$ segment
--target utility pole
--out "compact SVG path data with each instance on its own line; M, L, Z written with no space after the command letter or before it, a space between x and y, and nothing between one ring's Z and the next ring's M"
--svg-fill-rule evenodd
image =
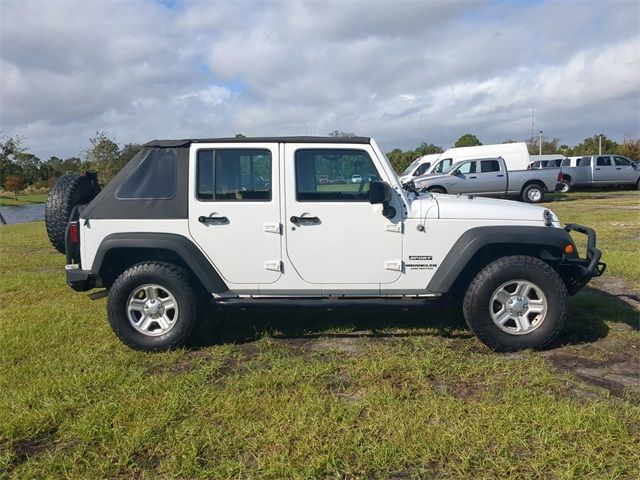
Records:
M602 153L602 135L599 135L599 155L603 154Z
M543 132L541 129L539 132L539 155L542 155L542 136Z

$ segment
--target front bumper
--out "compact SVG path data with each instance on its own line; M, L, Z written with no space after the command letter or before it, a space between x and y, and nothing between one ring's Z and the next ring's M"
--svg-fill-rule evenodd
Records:
M576 224L567 224L564 229L569 233L573 231L583 234L587 236L587 241L586 258L579 258L577 253L575 257L566 257L563 263L565 268L565 280L570 294L574 294L582 288L594 277L602 276L606 269L606 264L600 261L602 253L596 246L596 234L594 230L588 227Z

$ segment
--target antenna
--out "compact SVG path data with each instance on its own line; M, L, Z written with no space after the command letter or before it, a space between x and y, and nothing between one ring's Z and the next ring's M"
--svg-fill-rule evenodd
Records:
M530 137L528 138L532 139L533 138L533 134L535 121L535 108L536 107L532 106L531 116L531 120Z

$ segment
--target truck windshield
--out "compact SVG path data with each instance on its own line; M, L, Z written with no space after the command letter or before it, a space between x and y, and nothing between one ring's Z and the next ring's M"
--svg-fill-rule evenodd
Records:
M401 176L405 176L410 174L412 171L418 164L420 160L418 159L417 159L408 166L401 174Z

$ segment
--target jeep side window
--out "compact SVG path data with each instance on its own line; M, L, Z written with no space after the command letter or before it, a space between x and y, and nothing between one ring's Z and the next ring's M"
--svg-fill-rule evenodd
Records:
M300 149L295 152L296 193L298 201L369 201L369 183L380 178L368 153L363 150L350 149L346 150L330 149ZM323 182L319 179L326 178L345 178L347 183L341 184Z
M482 161L481 162L481 173L495 172L499 172L500 170L500 165L498 161L496 160L484 160Z
M197 198L203 200L232 201L271 201L271 151L264 149L218 149L216 150L198 150L197 157Z
M606 156L608 157L597 157L596 165L599 166L611 166L611 161L610 157Z
M177 155L175 149L157 148L149 151L142 161L121 185L116 192L115 197L120 200L125 199L151 199L156 200L167 199L171 199L175 196L176 190L176 161Z
M587 167L591 165L591 157L583 157L578 160L578 166L585 167Z
M561 166L570 166L571 162L571 159L567 158L561 161Z

